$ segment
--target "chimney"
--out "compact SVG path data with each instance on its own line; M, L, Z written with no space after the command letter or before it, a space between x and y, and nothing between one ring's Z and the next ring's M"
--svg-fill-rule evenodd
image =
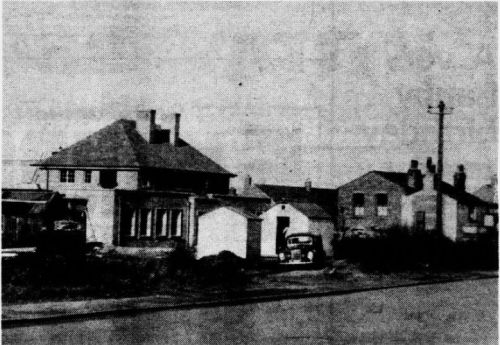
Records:
M252 184L252 179L250 175L246 175L244 179L243 190L245 192L249 190Z
M493 174L491 177L491 186L495 188L496 188L497 184L497 174Z
M305 182L305 190L308 192L310 192L312 188L312 183L310 179L307 179Z
M453 178L455 188L462 191L465 191L466 187L466 175L464 170L464 166L465 165L461 164L457 166L457 171L454 173Z
M416 160L411 160L410 165L410 167L407 173L407 186L414 189L418 190L422 189L423 180L421 171L418 167L418 161Z
M180 142L180 136L179 138L180 130L180 120L181 114L179 113L175 113L175 119L174 138L174 146L179 146Z
M138 110L136 117L136 128L140 135L148 142L152 142L153 137L154 135L156 110Z
M433 165L432 161L432 157L427 157L426 166L427 170L429 170L432 166Z
M423 184L423 188L426 190L434 190L435 186L436 178L436 167L433 163L427 166L427 171L424 178Z

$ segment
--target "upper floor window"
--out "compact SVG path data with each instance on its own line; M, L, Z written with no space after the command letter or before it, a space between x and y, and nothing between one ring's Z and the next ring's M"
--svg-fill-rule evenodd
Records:
M484 217L484 226L493 227L495 224L495 220L494 215L488 214L487 213Z
M85 170L84 173L84 182L87 183L91 183L92 177L92 171L90 170Z
M61 169L60 172L60 182L66 182L73 183L75 179L75 170L69 169Z
M103 170L101 171L100 172L100 179L99 183L102 188L113 188L117 186L117 172L114 170Z
M354 216L359 217L364 216L364 206L365 202L364 198L364 194L360 193L355 193L354 192L352 201L353 203Z
M376 210L377 216L388 216L388 198L387 194L383 193L378 193L380 194L376 194L375 199L376 197Z

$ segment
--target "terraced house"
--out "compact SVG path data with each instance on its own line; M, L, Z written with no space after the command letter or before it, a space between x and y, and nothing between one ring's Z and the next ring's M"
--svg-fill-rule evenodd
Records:
M172 139L170 130L161 128L156 122L156 110L138 111L136 121L121 119L78 142L53 154L49 157L38 162L34 165L45 171L46 189L60 192L69 198L87 199L87 240L122 246L168 246L173 241L179 241L194 245L196 238L196 197L212 194L228 195L230 178L236 176L223 168L180 138L180 114L175 114L175 125Z

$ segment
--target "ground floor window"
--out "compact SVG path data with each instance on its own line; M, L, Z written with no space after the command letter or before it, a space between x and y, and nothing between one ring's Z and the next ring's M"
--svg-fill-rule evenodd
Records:
M182 235L184 216L182 210L174 209L148 209L144 208L138 209L133 209L123 208L123 214L121 226L121 233L126 236L135 237L150 237L154 235L157 237L181 237Z

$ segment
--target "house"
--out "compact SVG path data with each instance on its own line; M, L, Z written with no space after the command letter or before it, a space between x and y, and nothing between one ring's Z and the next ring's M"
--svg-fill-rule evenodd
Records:
M412 160L408 173L380 171L372 171L338 188L338 205L339 209L338 224L343 231L350 229L360 229L380 231L396 226L406 226L418 231L431 230L436 228L436 181L435 167L430 156L427 160L427 170L424 176L418 167L418 161ZM488 208L488 204L465 190L466 174L461 164L454 176L454 185L441 181L441 188L443 199L443 229L444 235L454 241L471 239L488 230L480 222Z
M214 209L205 213L198 218L198 234L197 257L199 258L210 255L215 255L222 251L229 250L241 258L250 259L256 259L260 257L260 247L261 225L262 220L257 216L242 209L229 206L219 206Z
M175 242L181 242L194 245L196 237L196 198L208 194L228 194L230 178L236 176L226 170L190 145L180 137L180 114L175 114L175 126L172 141L170 130L162 129L156 122L156 110L137 111L136 121L121 119L66 148L54 153L49 157L33 164L46 173L46 189L63 193L69 197L87 200L87 240L118 246L168 246Z
M484 213L482 221L484 226L492 228L498 229L498 193L497 176L496 174L491 177L491 184L486 184L477 189L473 194L480 199L488 203L488 212Z
M305 182L305 187L300 187L260 184L251 184L251 178L247 176L242 194L243 195L270 199L269 207L260 214L262 221L261 248L261 257L276 257L279 249L285 246L285 237L291 234L308 232L321 236L326 256L333 256L332 240L334 236L337 191L333 189L313 188L310 180Z
M35 247L37 236L39 232L45 229L50 231L54 226L54 222L60 220L72 220L84 228L86 216L85 212L86 206L86 200L70 199L59 193L49 190L27 189L8 189L2 189L2 248Z

